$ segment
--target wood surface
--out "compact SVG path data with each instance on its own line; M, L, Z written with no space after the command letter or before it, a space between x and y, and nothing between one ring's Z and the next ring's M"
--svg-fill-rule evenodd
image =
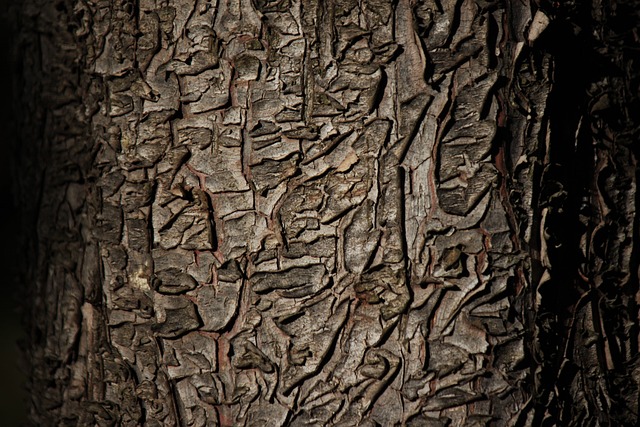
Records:
M30 364L31 422L43 426L624 426L638 423L638 233L637 206L639 5L637 1L550 2L525 0L25 0L20 7L20 116L24 218L29 318L25 356Z

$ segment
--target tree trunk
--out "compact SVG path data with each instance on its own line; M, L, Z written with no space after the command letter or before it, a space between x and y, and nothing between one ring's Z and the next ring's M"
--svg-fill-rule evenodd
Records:
M594 1L590 4L475 0L27 0L21 13L23 161L30 172L21 178L28 231L30 330L26 353L30 362L31 420L35 425L314 426L633 425L638 422L638 233L636 184L638 81L637 1Z

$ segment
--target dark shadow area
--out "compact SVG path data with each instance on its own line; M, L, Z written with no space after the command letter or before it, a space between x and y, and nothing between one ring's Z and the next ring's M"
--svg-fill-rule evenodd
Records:
M631 177L637 174L638 137L640 129L638 118L638 29L640 1L630 0L598 5L587 2L543 3L552 21L535 45L554 57L553 89L549 97L548 112L550 119L550 165L543 175L540 202L548 211L544 222L552 278L537 289L541 300L537 322L543 363L539 372L540 394L535 397L537 409L532 425L637 425L637 336L638 255L637 200ZM593 393L576 393L576 378L582 381L585 389ZM633 245L630 258L623 257L628 245ZM596 338L586 346L588 335ZM607 396L605 405L601 396Z
M16 123L18 118L17 95L20 91L16 86L17 55L13 48L17 38L17 8L20 4L13 0L0 0L0 55L2 64L0 78L0 130L0 162L0 270L2 274L2 297L0 297L0 425L7 427L25 425L27 409L26 374L24 366L21 362L24 358L19 349L18 342L24 338L25 333L21 320L20 307L27 301L20 301L21 290L26 285L19 280L20 214L20 207L16 201L15 184L14 180L18 172L17 158L16 154L18 145Z

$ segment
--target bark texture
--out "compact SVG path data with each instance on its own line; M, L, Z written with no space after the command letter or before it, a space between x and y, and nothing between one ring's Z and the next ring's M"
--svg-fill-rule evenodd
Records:
M549 3L471 0L28 0L22 14L24 141L24 158L33 173L22 178L32 234L27 249L36 261L30 271L31 420L37 425L128 426L337 426L632 425L638 421L638 272L636 170L638 123L632 112L638 102L636 6L634 2Z

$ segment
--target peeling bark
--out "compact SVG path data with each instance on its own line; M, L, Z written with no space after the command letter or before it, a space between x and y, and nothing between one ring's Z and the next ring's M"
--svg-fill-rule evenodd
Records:
M531 1L429 0L161 0L27 0L22 13L23 135L33 175L23 177L30 230L30 340L25 351L31 363L32 423L39 425L339 426L630 425L638 422L638 277L636 167L638 126L637 13L635 1L552 4Z

